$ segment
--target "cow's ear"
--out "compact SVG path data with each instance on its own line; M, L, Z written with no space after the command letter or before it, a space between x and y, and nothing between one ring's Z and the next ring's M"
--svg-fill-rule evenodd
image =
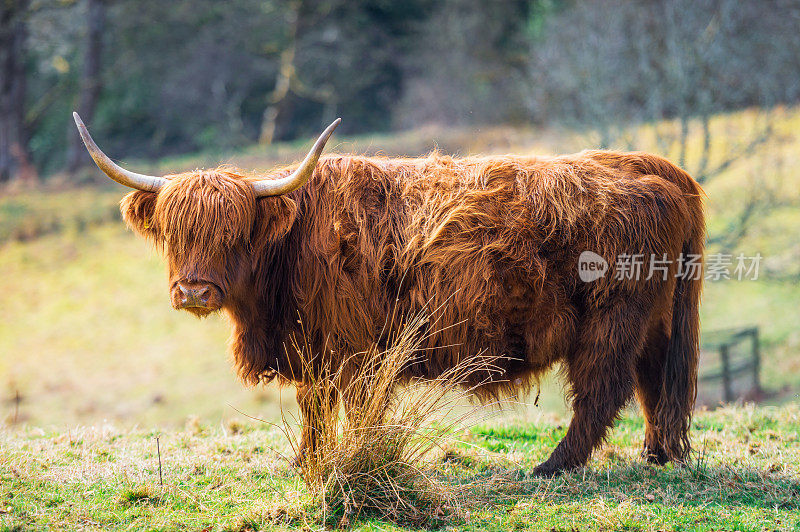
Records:
M137 233L148 238L156 239L158 235L157 229L154 225L154 213L157 196L155 192L135 191L125 196L120 203L120 207L123 219L130 228Z
M265 197L257 199L257 215L255 219L253 241L255 245L271 244L281 239L287 235L295 222L298 212L297 202L287 196L277 196L275 197Z

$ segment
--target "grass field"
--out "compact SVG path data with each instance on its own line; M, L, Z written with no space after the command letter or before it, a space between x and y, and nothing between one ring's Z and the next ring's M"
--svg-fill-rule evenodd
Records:
M434 459L442 481L468 488L478 480L493 478L458 514L438 523L447 530L735 530L746 531L800 529L800 409L796 406L727 408L697 414L692 441L697 452L691 465L684 468L646 466L638 457L643 435L642 419L632 414L619 421L608 444L597 454L588 468L551 480L535 479L529 473L534 465L545 458L565 431L566 419L550 416L504 418L463 432ZM255 421L234 421L224 424L192 423L178 430L122 430L109 424L56 432L30 428L0 434L0 530L142 529L231 530L318 530L322 517L298 475L279 454L289 450L282 432ZM410 530L401 525L373 519L357 519L351 523L358 530ZM162 486L156 436L160 442ZM333 514L333 523L344 516Z

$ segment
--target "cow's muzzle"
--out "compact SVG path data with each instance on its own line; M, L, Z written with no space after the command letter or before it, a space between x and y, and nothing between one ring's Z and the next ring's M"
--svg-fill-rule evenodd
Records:
M172 304L175 309L193 309L211 311L221 308L221 295L217 287L210 283L182 281L177 283L173 286L171 296Z

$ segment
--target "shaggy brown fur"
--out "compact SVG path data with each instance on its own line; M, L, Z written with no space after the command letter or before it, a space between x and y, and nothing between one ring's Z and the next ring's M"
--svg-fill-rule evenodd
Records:
M123 216L130 227L163 246L169 261L171 290L178 283L208 283L213 289L211 309L189 309L201 315L221 307L233 322L232 352L241 378L250 385L275 378L298 385L298 399L307 422L302 445L313 446L314 410L305 399L305 368L324 367L330 356L342 361L385 341L402 320L392 318L428 311L432 316L422 357L406 371L405 379L436 377L465 357L485 356L503 366L478 392L481 398L526 391L542 372L561 361L570 386L574 416L566 436L537 473L548 475L585 464L607 433L622 406L637 392L646 420L645 454L651 462L684 461L689 453L688 431L695 395L698 348L700 281L676 279L678 255L703 253L704 227L700 187L688 174L660 157L646 154L591 151L560 157L475 157L456 159L435 154L416 160L333 155L320 161L308 185L285 196L256 199L246 177L234 168L176 174L159 193L133 192L122 201ZM616 280L612 272L588 284L578 278L577 256L586 249L599 254L613 266L619 254L665 255L671 262L669 279ZM313 364L303 364L290 340L301 333L319 355ZM488 377L474 374L475 383Z

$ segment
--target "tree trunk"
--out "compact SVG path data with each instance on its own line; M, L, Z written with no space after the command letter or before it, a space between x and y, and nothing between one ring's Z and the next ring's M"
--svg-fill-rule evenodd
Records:
M27 37L27 28L28 0L0 0L0 182L5 182L17 177L22 173L26 180L36 181L36 172L30 163L29 138L25 120L26 75L25 66L25 49Z
M294 67L294 61L295 45L293 40L291 46L281 54L280 66L274 89L270 97L270 102L267 106L264 112L259 140L259 144L266 145L272 144L275 139L279 113L286 107L291 86L291 81L295 74Z
M312 26L314 17L321 14L315 11L320 8L313 3L302 0L294 0L290 5L288 28L289 45L281 54L278 73L273 91L269 95L267 105L263 114L259 138L259 144L268 145L281 138L282 134L282 125L292 114L292 109L299 97L325 104L325 117L334 115L336 104L331 87L325 86L318 88L309 88L300 80L295 66L298 40L300 36L307 28Z
M102 88L101 69L103 40L106 18L106 0L87 0L87 30L83 66L81 76L77 107L77 111L85 122L90 123L93 119L97 103ZM67 156L67 168L70 173L74 173L82 166L90 163L90 159L83 145L76 128L70 122L68 131L69 145Z
M303 0L296 0L290 4L288 27L289 46L281 53L278 73L273 91L269 97L268 104L264 111L259 139L259 143L263 145L272 144L276 139L276 133L279 116L288 104L289 96L293 79L296 75L294 61L300 22L302 14Z

